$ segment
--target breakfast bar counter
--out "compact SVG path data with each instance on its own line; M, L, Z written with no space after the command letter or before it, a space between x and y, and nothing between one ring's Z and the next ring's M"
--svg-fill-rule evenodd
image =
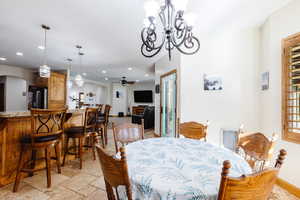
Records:
M31 120L30 111L17 111L15 112L0 112L0 187L8 184L14 182L18 161L21 149L21 145L20 141L21 137L25 136L30 134L31 130ZM66 117L65 128L72 126L79 126L83 124L84 118L84 109L77 109L75 110L67 110ZM30 154L26 155L29 161ZM40 157L45 156L41 152Z

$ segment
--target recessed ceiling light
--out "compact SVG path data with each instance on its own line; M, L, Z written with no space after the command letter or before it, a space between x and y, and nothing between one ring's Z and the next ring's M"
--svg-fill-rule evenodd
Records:
M108 80L107 76L106 78L105 76L105 80Z
M128 70L130 71L134 68L129 67Z
M145 77L148 77L149 75L150 74L145 74Z
M106 70L102 70L103 75L104 74L108 72Z
M23 56L23 53L21 52L16 52L16 55L19 56Z
M0 61L6 61L7 59L3 57L0 57Z
M37 47L40 49L43 50L45 49L45 47L41 45Z
M87 76L87 73L83 72L85 73L82 73L83 76Z

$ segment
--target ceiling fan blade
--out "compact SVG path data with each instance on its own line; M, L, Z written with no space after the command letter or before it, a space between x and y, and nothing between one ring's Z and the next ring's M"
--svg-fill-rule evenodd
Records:
M135 84L135 81L127 81L127 84Z

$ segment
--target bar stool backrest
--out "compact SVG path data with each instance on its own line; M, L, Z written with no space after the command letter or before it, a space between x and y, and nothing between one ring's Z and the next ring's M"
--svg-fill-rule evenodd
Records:
M111 110L111 106L109 105L105 105L104 116L105 123L108 123L110 110Z
M31 135L32 141L34 144L34 139L35 137L52 136L59 135L63 133L64 129L65 116L66 112L66 108L62 109L31 109Z
M86 108L85 114L84 127L85 130L84 131L85 133L89 131L87 130L95 129L95 128L97 124L98 112L98 108Z
M101 114L102 114L103 104L99 104L98 107L98 114ZM101 115L99 115L99 116L100 116Z

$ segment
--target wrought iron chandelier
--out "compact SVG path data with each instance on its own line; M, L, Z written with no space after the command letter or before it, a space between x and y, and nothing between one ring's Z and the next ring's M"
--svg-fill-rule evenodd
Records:
M154 0L150 0L145 3L146 18L144 22L144 27L141 32L141 37L143 43L141 47L141 52L143 56L148 57L152 57L156 55L160 52L163 47L168 51L169 59L171 61L171 52L174 48L183 54L190 55L194 54L199 51L200 47L200 43L198 39L193 35L192 30L194 25L195 19L195 15L191 14L184 14L188 0L165 0L165 3L161 6L158 14L163 27L162 40L158 41L156 22L156 17L158 10L158 3Z

